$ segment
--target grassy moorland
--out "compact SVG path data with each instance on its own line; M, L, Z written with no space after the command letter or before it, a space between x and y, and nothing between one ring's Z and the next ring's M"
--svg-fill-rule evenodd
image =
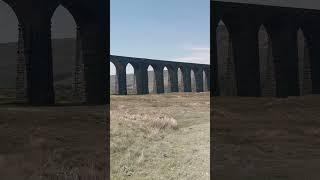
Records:
M319 175L320 153L319 154L320 143L319 139L320 135L320 96L305 96L303 97L291 97L287 99L263 98L216 97L213 101L213 120L211 125L214 132L215 166L213 167L215 172L212 176L220 180L253 180L258 179L287 180L318 179Z
M111 111L111 142L110 140L111 148L111 178L116 180L129 179L145 180L158 179L200 179L209 179L209 150L210 110L209 93L169 93L171 94L154 95L146 95L140 96L136 95L120 96L111 96L111 103L110 107Z
M107 118L106 114L107 106L62 106L64 105L42 107L20 106L12 104L6 104L14 99L13 94L10 90L1 93L0 100L0 140L0 179L21 180L45 180L50 179L59 180L98 179L104 180L106 175L106 166L107 162L106 157L106 126Z

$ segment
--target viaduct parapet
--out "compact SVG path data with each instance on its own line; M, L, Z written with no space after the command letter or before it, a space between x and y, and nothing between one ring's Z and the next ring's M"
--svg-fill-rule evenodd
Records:
M317 10L272 6L227 2L211 0L211 54L213 55L211 61L212 67L213 89L213 94L217 96L221 95L221 79L219 79L219 71L222 71L219 66L217 36L217 29L222 22L228 31L230 40L230 51L232 55L233 72L236 83L236 95L241 96L248 96L255 97L262 96L261 74L261 52L259 52L259 40L258 33L262 26L268 34L268 41L270 61L269 74L265 77L273 76L275 87L275 95L279 97L298 96L302 94L301 82L301 68L299 68L299 49L297 41L297 37L298 31L302 31L305 39L305 53L307 57L311 73L312 94L320 94L320 88L320 11Z
M148 67L151 66L154 71L154 89L156 93L164 93L164 70L165 66L168 70L168 75L170 92L179 92L178 81L178 69L180 68L182 74L183 88L183 92L191 92L191 70L194 72L196 88L197 92L204 92L204 81L206 84L207 90L210 90L210 65L179 62L168 61L139 58L118 56L111 56L110 58L111 62L115 65L116 70L117 84L117 94L122 95L127 95L126 67L129 63L133 66L136 85L137 94L149 94L148 85ZM205 73L205 77L203 76Z

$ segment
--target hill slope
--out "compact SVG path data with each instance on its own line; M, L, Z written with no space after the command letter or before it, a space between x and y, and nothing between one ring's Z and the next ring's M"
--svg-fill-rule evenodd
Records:
M71 81L74 69L75 59L75 39L54 39L53 42L53 61L54 79L60 82L66 79L66 83ZM0 88L15 88L16 71L17 47L17 43L4 43L0 45Z

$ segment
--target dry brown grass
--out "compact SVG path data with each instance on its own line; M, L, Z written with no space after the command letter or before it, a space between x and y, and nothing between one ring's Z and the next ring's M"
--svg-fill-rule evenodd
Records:
M0 175L1 179L24 179L28 180L47 179L72 179L81 177L83 179L104 179L105 175L106 159L105 143L106 131L106 122L105 107L22 107L16 106L0 105L0 140L1 144L0 153Z
M197 94L193 93L186 94L176 93L171 94L136 96L111 96L111 177L116 180L121 179L205 179L209 179L209 98L208 93L201 93ZM194 158L199 159L198 163Z
M111 111L111 117L115 117L120 121L127 124L131 123L133 126L137 127L142 128L147 131L148 131L148 133L156 134L161 131L169 130L171 129L176 130L178 127L176 119L175 119L169 115L163 113L155 112L150 112L144 113L144 112L136 114L137 113L131 113L127 111L120 111L114 112L116 111Z
M319 119L320 113L320 96L306 96L304 97L291 97L287 99L263 98L220 97L215 98L214 101L212 130L214 131L215 157L214 175L215 179L238 180L264 179L281 180L298 180L307 179L314 180L319 179L318 167L320 163L320 156L319 151L320 123Z
M158 131L163 130L170 129L174 129L174 130L178 129L177 122L175 119L166 115L162 115L164 116L154 117L156 118L152 119L151 124L150 126Z

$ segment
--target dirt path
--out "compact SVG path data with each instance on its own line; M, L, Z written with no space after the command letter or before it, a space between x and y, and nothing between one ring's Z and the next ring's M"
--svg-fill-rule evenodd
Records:
M189 94L187 95L179 94L138 96L116 97L112 97L111 106L111 144L113 149L117 149L115 142L118 139L124 138L119 131L127 135L125 139L130 143L121 151L111 151L111 167L112 179L188 179L192 180L194 179L205 180L209 179L209 167L210 157L209 152L210 144L210 125L209 94L205 93L203 94ZM176 130L168 129L154 133L149 133L155 131L153 129L149 132L142 133L143 129L136 131L130 131L130 129L135 129L145 122L142 121L137 124L127 125L131 123L126 123L127 126L116 126L114 121L118 121L115 115L119 116L121 111L125 111L131 115L143 112L141 119L146 118L146 122L158 116L169 116L176 120L178 127ZM147 125L142 127L148 129ZM131 135L135 137L130 140ZM126 116L128 120L131 116Z

